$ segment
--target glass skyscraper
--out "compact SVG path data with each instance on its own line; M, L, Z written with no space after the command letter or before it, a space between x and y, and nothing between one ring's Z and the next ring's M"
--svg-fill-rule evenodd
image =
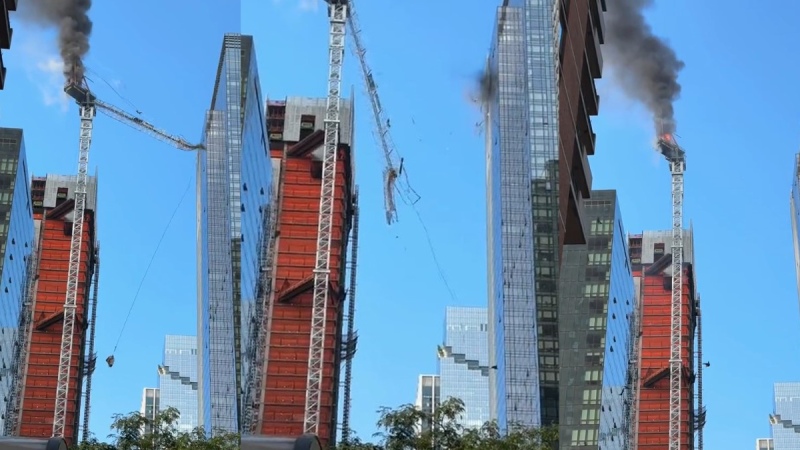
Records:
M790 203L791 218L795 259L796 275L797 279L798 297L800 300L800 154L795 155L795 161L793 179Z
M459 421L463 426L479 428L490 419L489 402L488 326L487 308L446 307L444 344L438 348L439 360L440 394L442 399L457 398L464 402L465 410Z
M489 70L497 80L496 91L487 107L487 200L489 239L489 299L490 365L498 367L491 372L491 413L501 426L511 423L530 426L556 422L558 418L558 336L556 323L558 262L558 158L559 138L556 66L558 58L553 19L555 0L510 0L500 7L489 62Z
M586 449L622 450L628 448L631 426L629 405L631 401L630 385L635 366L630 363L633 357L632 332L635 321L635 293L625 234L615 190L591 191L591 199L583 202L583 214L590 223L587 245L568 245L564 247L560 284L559 333L564 343L560 349L560 360L559 431L562 445L581 450Z
M0 128L0 259L0 272L2 288L0 292L0 361L3 367L11 369L8 376L0 377L0 396L7 400L0 403L0 430L5 428L5 419L8 415L7 409L12 398L14 374L17 368L19 347L18 343L21 312L23 301L27 295L28 266L34 245L34 232L29 179L23 135L22 129Z
M770 421L772 428L772 437L775 450L791 450L800 449L800 433L797 428L800 427L800 382L794 382L790 383L774 383L774 412L770 417Z
M245 356L250 339L250 318L257 294L261 244L272 192L272 166L268 152L262 99L252 36L225 34L211 107L207 114L204 135L205 151L198 153L198 324L200 411L200 422L209 430L238 431L243 375L247 373L247 360Z
M198 413L198 377L197 364L198 360L197 341L196 336L187 336L167 335L165 339L163 362L159 367L160 409L174 407L181 413L177 426L180 431L189 432L199 426Z

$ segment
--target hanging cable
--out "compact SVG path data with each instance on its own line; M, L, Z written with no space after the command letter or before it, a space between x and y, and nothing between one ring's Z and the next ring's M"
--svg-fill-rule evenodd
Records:
M144 272L134 296L127 314L124 321L117 340L113 349L112 354L107 360L109 366L113 365L114 357L113 355L116 351L121 340L125 328L127 324L143 286L147 276L167 233L177 213L184 201L188 192L189 192L194 176L192 176L178 203L164 229L153 253Z

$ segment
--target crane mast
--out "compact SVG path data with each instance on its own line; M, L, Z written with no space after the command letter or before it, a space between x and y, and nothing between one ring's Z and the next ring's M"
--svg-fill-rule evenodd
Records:
M339 137L341 90L341 78L344 54L348 0L328 0L330 29L329 38L329 69L326 110L324 122L324 146L318 230L314 274L312 316L309 351L304 423L304 432L317 434L319 427L321 394L328 300L330 287L330 255L336 173Z
M682 312L683 278L683 209L685 158L685 151L680 148L672 135L666 134L661 137L658 142L658 147L669 163L671 172L672 198L672 269L670 355L669 437L669 450L681 450L681 399L682 377Z
M63 318L63 323L52 433L53 437L64 437L69 396L69 385L73 355L75 323L77 306L77 296L80 279L81 254L83 239L84 214L87 194L88 170L88 159L91 146L94 119L98 109L119 121L146 132L161 140L169 143L179 149L187 151L201 150L204 146L191 144L181 138L168 134L145 121L129 114L109 104L99 101L89 89L84 80L73 79L65 86L64 91L75 100L79 107L80 121L79 153L78 170L74 195L73 220Z
M68 402L69 386L72 362L77 298L80 279L81 254L83 238L84 215L87 193L88 165L89 152L91 145L94 118L97 113L93 95L85 87L75 84L69 84L64 90L79 103L80 123L79 152L78 170L74 195L73 221L69 257L66 292L64 306L62 334L59 362L52 437L64 437Z

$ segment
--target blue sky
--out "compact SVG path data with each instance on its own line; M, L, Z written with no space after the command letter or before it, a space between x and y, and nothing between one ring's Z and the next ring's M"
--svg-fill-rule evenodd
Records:
M699 289L703 299L706 371L707 444L718 448L751 449L754 438L767 436L773 381L800 381L800 367L794 346L800 329L788 207L794 153L799 139L800 91L793 89L800 71L791 44L800 38L791 18L800 14L800 3L781 2L780 14L736 0L723 10L705 2L671 0L648 14L658 34L666 36L687 65L680 77L684 93L677 104L678 134L688 153L685 214L694 224ZM441 339L446 305L485 306L485 173L482 137L475 133L479 115L466 99L470 85L486 54L496 2L476 2L474 7L454 9L448 2L360 2L358 7L369 57L412 185L423 197L417 206L428 234L409 207L400 206L400 223L386 227L382 210L381 155L371 135L371 120L352 53L346 56L345 84L355 86L357 105L357 159L362 211L357 317L360 340L355 367L353 425L364 436L374 431L375 409L413 401L417 374L436 371L435 346ZM324 6L294 0L206 0L201 8L192 0L142 0L134 4L96 1L91 13L96 23L88 63L99 96L129 110L139 109L158 126L193 140L199 138L203 113L208 108L223 32L254 34L263 91L276 100L288 95L323 96L327 71L327 20ZM103 260L97 345L100 358L111 353L149 260L188 183L193 183L194 158L100 115L90 161L100 172L99 229ZM182 204L157 255L119 343L114 369L99 365L95 376L93 430L103 437L113 413L138 409L142 387L155 385L164 334L195 334L195 247L194 204L191 194ZM69 173L76 171L78 117L74 107L58 99L59 73L52 74L53 35L17 22L12 50L3 53L9 72L6 89L0 92L0 126L24 128L31 173ZM601 82L601 114L594 122L599 147L591 162L595 189L618 189L626 230L661 229L670 226L669 171L651 149L651 122L644 110L622 96L612 82ZM428 236L453 292L451 296L432 259ZM100 79L116 86L121 98Z

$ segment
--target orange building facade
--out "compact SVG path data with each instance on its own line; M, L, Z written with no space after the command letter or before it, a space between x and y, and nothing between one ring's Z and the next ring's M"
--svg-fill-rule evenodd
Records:
M639 373L634 417L636 437L639 450L668 450L669 444L670 365L671 295L672 276L671 271L671 231L659 231L629 236L629 249L639 312L638 355ZM682 352L681 433L682 437L681 448L689 450L694 449L694 436L697 424L695 401L696 382L695 333L698 315L693 248L693 236L691 230L684 230L683 294L682 305Z
M19 435L27 437L48 437L52 435L59 361L62 335L63 307L65 301L74 205L75 176L50 176L40 178L34 176L31 186L31 196L38 249L38 275L35 281L35 295L32 300L32 320L31 333L27 339L28 347L22 393ZM78 292L77 315L73 346L65 436L68 442L77 442L84 373L87 367L84 349L87 335L90 285L95 265L96 230L95 225L96 197L96 178L90 176L84 221Z
M325 99L290 98L285 101L268 103L267 118L275 182L280 183L276 268L273 272L273 299L270 319L261 433L274 436L297 436L303 433L313 295L313 270L315 265L320 201ZM330 264L330 280L323 368L322 391L319 433L324 448L335 441L339 395L343 316L345 293L345 273L348 238L352 226L354 177L352 142L352 109L350 101L342 101L342 117L337 167Z

